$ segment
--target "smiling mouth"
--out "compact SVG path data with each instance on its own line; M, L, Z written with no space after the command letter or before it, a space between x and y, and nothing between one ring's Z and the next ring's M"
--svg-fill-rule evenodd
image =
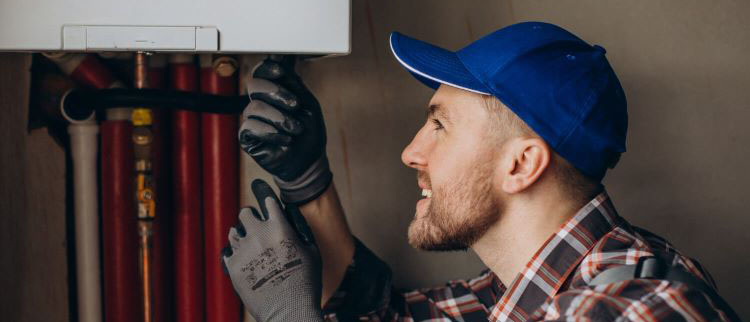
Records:
M428 198L428 199L432 197L432 190L426 189L422 189L422 191L421 195L424 197Z

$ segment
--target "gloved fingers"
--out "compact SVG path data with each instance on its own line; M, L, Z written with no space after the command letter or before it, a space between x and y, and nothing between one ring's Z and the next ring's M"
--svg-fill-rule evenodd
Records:
M254 229L257 228L260 223L267 220L266 218L262 217L254 207L247 207L241 209L239 216L239 223L243 228L245 237L249 234L252 236Z
M274 54L267 57L253 68L251 73L252 77L273 80L278 80L295 72L294 69L296 62L296 56L292 55L284 55Z
M242 208L239 214L237 223L230 228L229 237L228 235L230 244L235 249L240 240L240 239L247 236L247 231L246 227L251 227L254 221L250 216L250 208Z
M243 230L242 237L238 227L242 224L238 224L237 226L231 227L228 236L228 245L232 251L233 250L238 249L240 245L241 240L244 236L244 228L241 229Z
M242 146L243 151L247 153L261 165L270 163L277 162L281 155L282 155L288 151L289 147L285 146L266 146L266 144L262 144L256 147L250 146Z
M295 67L297 59L295 55L277 55L271 55L254 67L252 74L251 72L252 77L270 80L292 92L298 94L304 94L309 95L309 91L303 83L301 79L295 71Z
M297 120L286 112L273 107L261 100L253 100L248 105L243 112L243 120L254 118L270 124L279 129L291 134L296 135L300 134L303 128L302 123Z
M275 193L270 186L263 180L259 179L255 179L251 184L251 189L257 201L261 211L264 217L269 217L271 211L277 211L279 216L283 211L281 211L280 202ZM277 207L270 209L266 203L266 199L270 199L272 201L271 204L275 204L279 207Z
M297 61L297 57L296 55L284 54L270 54L267 58L267 60L278 63L279 64L293 72Z
M220 264L225 274L229 275L228 265L227 261L228 262L233 254L232 246L228 245L221 249L219 261L220 259Z
M247 93L251 100L262 100L280 109L291 111L299 109L300 104L296 95L287 89L271 81L259 78L251 78L247 83Z
M253 223L259 221L251 218L251 208L242 208L238 216L238 220L236 224L231 227L228 234L228 243L227 248L223 249L222 252L228 254L227 257L231 256L234 250L238 249L243 238L247 237L247 231L246 227L252 227Z
M251 211L254 218L261 221L267 221L268 219L268 217L263 215L260 213L259 213L257 209L253 207L250 207Z
M292 137L282 133L272 125L255 118L250 118L243 121L239 131L239 143L244 146L255 146L261 143L270 143L276 145L284 145L282 146L290 145L292 141Z
M232 228L236 233L237 237L242 238L246 237L247 233L246 229L247 225L252 225L252 221L248 219L249 208L242 208L238 216L238 221Z
M286 216L279 199L269 185L264 180L257 179L252 182L251 187L254 194L260 206L262 215L267 218L267 222L271 225L269 229L278 230L281 235L290 236L294 234L293 230L286 220Z
M254 158L257 156L261 156L268 155L270 151L267 150L270 149L279 148L273 146L267 146L267 144L261 141L245 135L241 131L240 136L240 145L241 149Z

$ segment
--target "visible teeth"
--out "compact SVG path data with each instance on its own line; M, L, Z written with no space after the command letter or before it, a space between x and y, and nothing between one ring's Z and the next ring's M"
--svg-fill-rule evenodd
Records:
M424 197L431 198L432 196L432 190L424 189L422 191L422 196Z

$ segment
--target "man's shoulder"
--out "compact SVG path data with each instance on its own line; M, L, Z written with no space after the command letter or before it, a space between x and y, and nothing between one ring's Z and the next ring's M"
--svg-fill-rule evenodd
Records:
M674 317L696 317L717 316L713 306L700 291L689 285L678 282L654 279L638 279L626 280L604 285L593 286L589 283L600 274L606 270L625 265L635 265L644 257L656 257L666 260L668 264L679 267L703 280L713 288L713 280L697 261L682 254L666 239L645 229L630 225L624 220L596 242L588 254L584 257L565 287L540 312L548 317L563 315L567 313L548 309L552 307L564 308L568 313L582 318L587 317L635 318L639 320L668 320ZM688 312L674 310L676 304L683 305ZM640 314L660 314L660 316L644 316Z
M581 261L568 284L570 288L586 287L597 275L606 270L623 265L635 265L644 257L657 257L674 266L678 266L690 273L706 281L709 285L715 286L711 277L696 260L681 253L666 239L645 229L630 224L623 220L610 231L597 241L586 256Z
M585 320L608 321L624 320L631 321L667 321L678 320L701 321L723 321L728 320L726 314L718 310L716 304L699 290L683 283L671 281L650 279L634 279L616 282L611 284L573 288L559 293L533 314L532 320Z

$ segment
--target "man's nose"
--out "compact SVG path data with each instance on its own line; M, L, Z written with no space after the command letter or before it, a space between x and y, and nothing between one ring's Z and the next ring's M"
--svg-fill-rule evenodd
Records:
M419 170L425 170L427 165L427 160L425 151L426 149L425 139L423 133L424 128L417 133L410 143L406 147L403 151L401 155L402 162L407 166Z

